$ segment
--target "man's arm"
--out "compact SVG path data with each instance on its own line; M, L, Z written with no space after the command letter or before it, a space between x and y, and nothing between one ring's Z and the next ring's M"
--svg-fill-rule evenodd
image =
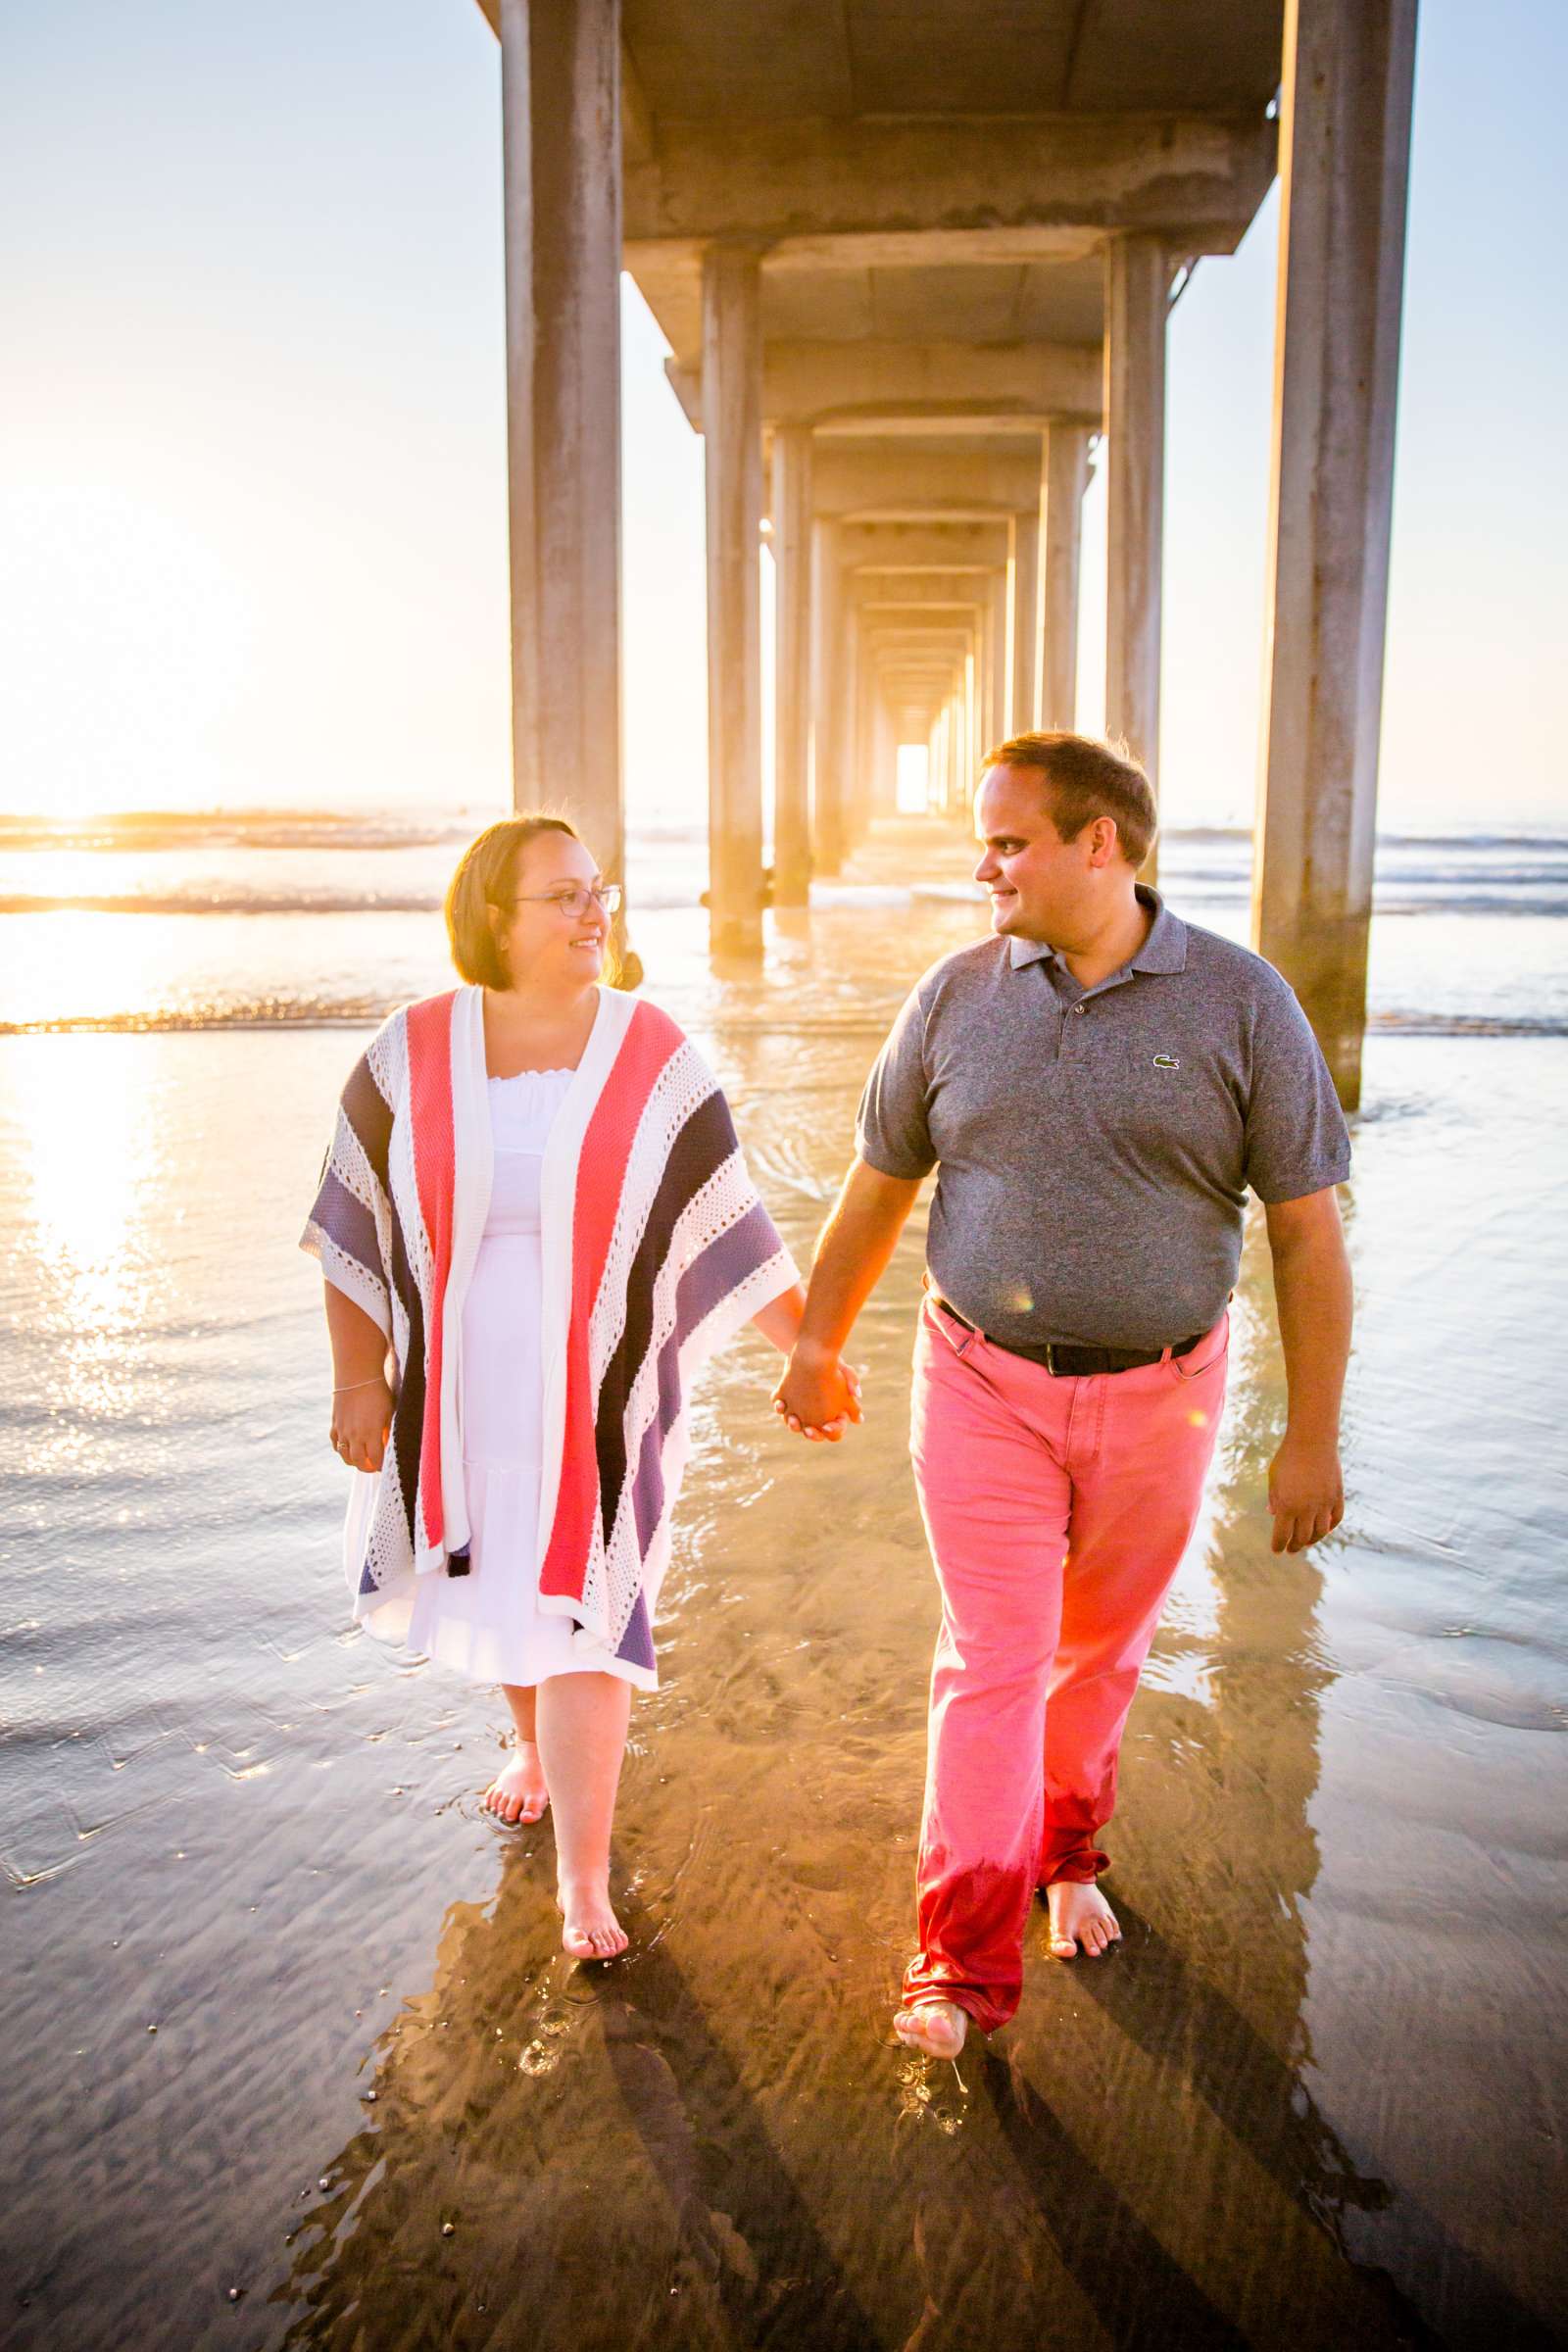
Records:
M858 1400L839 1357L858 1312L886 1267L917 1195L921 1180L888 1177L858 1156L852 1164L815 1252L799 1339L773 1399L793 1429L840 1437L845 1418L859 1419Z
M1267 1497L1274 1520L1272 1550L1298 1552L1336 1528L1344 1516L1344 1493L1339 1454L1340 1408L1350 1342L1352 1304L1351 1282L1335 1189L1331 1187L1298 1199L1265 1205L1288 1394L1286 1436L1271 1465Z

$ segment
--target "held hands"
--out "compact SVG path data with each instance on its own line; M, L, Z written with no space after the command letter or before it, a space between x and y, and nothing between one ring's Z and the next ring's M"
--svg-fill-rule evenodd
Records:
M1310 1442L1293 1438L1288 1432L1269 1469L1268 1504L1274 1520L1271 1551L1298 1553L1340 1526L1345 1510L1343 1479L1337 1446L1333 1442Z
M381 1467L390 1428L393 1395L384 1378L378 1376L336 1392L333 1396L330 1436L333 1448L350 1468L376 1473Z
M836 1356L797 1348L773 1396L774 1408L791 1430L812 1443L839 1443L848 1425L863 1420L859 1372Z

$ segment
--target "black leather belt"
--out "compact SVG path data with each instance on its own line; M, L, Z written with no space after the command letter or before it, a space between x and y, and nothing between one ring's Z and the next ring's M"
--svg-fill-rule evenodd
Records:
M1146 1367L1161 1360L1164 1349L1143 1350L1066 1345L1054 1343L1032 1346L990 1339L934 1291L930 1296L932 1306L967 1331L988 1339L988 1344L1041 1365L1055 1377L1086 1377ZM1171 1357L1186 1356L1205 1335L1200 1333L1171 1344Z

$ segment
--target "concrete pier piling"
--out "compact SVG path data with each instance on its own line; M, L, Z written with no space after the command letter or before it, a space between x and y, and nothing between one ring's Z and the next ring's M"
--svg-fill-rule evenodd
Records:
M1105 249L1104 414L1107 474L1106 733L1124 739L1157 787L1165 415L1165 338L1171 266L1163 240L1153 234L1112 236Z
M796 424L775 429L771 455L771 543L775 567L775 753L773 903L778 906L806 906L810 875L810 803L812 713L812 435L809 427Z
M1415 0L1208 0L1190 38L1173 40L1159 0L1075 17L1049 5L1026 41L1006 0L941 0L906 21L868 0L756 18L736 0L479 0L503 43L515 790L566 799L612 857L620 857L616 263L630 270L670 345L669 383L707 446L712 944L756 955L763 944L760 531L766 503L777 573L774 899L797 906L890 798L899 742L926 742L932 804L961 812L986 745L1017 727L1074 724L1080 617L1080 515L1096 435L1107 487L1106 720L1158 777L1166 323L1173 280L1200 258L1234 253L1280 167L1284 177L1264 746L1259 785L1254 937L1299 990L1348 1103L1356 1099L1363 1019ZM899 564L950 587L899 595L928 612L884 611ZM944 544L911 555L909 533Z
M609 873L622 867L620 586L620 326L621 193L619 0L574 0L568 7L541 9L524 0L498 0L502 74L514 775L516 805L564 807L579 824Z
M1083 500L1089 477L1089 431L1081 425L1055 419L1045 428L1040 507L1042 557L1041 599L1041 683L1038 723L1047 728L1071 729L1075 723L1079 634L1079 593Z
M709 704L710 931L715 953L761 953L762 821L760 544L762 514L760 260L754 248L715 244L705 253L703 274L703 402L707 503Z
M1416 7L1415 0L1289 0L1286 15L1281 163L1282 192L1263 741L1253 869L1253 942L1290 979L1311 1019L1347 1108L1359 1102L1371 906Z

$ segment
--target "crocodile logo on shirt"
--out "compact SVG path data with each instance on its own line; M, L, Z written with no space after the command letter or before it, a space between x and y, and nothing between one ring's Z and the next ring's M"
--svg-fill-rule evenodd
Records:
M1175 1056L1167 1054L1155 1054L1152 1057L1152 1066L1159 1069L1174 1070L1180 1067L1179 1059Z

